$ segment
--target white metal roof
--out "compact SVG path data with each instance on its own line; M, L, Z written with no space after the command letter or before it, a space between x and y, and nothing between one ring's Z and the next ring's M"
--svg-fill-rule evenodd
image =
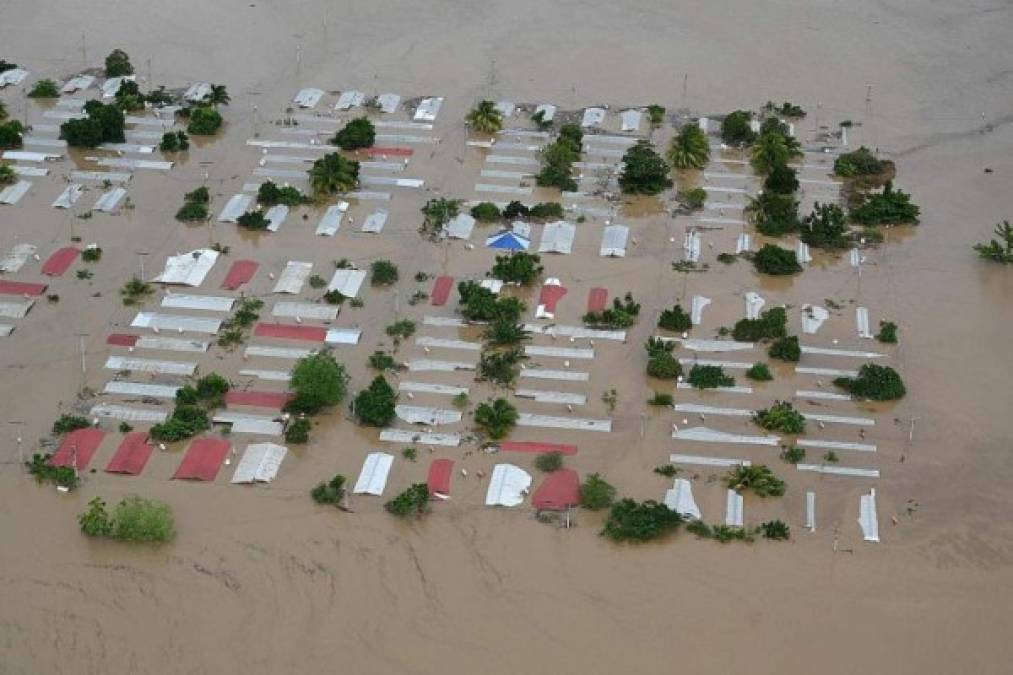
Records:
M132 174L125 172L87 171L72 171L69 178L74 181L82 181L107 182L117 184L121 184L131 181Z
M10 336L13 332L16 326L9 324L0 324L0 337L6 337Z
M339 229L344 216L349 207L349 202L342 201L334 205L329 206L318 225L315 234L326 236L333 236Z
M460 435L455 433L433 433L410 430L394 429L385 429L380 432L379 441L395 443L415 443L427 445L434 445L452 447L457 447L460 443Z
M68 79L61 89L61 93L74 93L75 91L87 89L94 83L96 77L89 75L79 75Z
M274 293L298 294L311 274L312 268L312 263L303 261L289 261L279 277L272 291Z
M535 109L535 114L542 112L542 119L546 122L551 122L553 119L557 109L553 104L540 104Z
M171 385L162 385L146 383L140 383L121 381L110 381L105 384L104 393L123 395L162 398L174 398L180 387Z
M426 315L423 318L423 325L441 327L464 327L468 324L460 318L454 317L445 317Z
M200 286L218 258L219 253L211 249L198 249L187 253L167 258L166 264L162 274L154 278L154 281L169 284L177 284L195 287Z
M455 217L444 226L444 232L448 238L466 240L470 238L475 224L475 220L472 216L462 213Z
M859 337L869 339L873 337L870 328L869 312L867 308L861 306L856 308L856 326Z
M167 361L111 355L106 362L104 368L119 371L129 371L177 375L192 375L196 369L197 363Z
M218 219L219 222L236 223L239 217L245 213L253 203L254 197L250 195L242 194L236 194L230 198L220 213Z
M335 344L354 345L358 344L361 338L362 333L360 329L350 328L329 328L325 336L325 343L331 345Z
M863 532L863 540L871 542L879 542L878 516L876 505L876 491L873 487L868 495L860 495L860 505L858 522Z
M642 114L640 110L634 109L629 109L620 112L621 130L624 132L634 132L638 130L641 124Z
M499 101L495 103L494 108L504 117L510 117L514 112L516 108L515 103L508 101Z
M109 213L114 212L128 192L123 187L113 187L98 197L93 208L98 211Z
M378 95L377 102L382 112L387 113L394 113L397 109L400 103L401 98L398 94L390 93Z
M195 82L189 86L183 96L184 100L194 102L201 102L211 94L212 87L211 83L205 82Z
M279 347L264 345L250 345L244 349L244 356L251 357L281 358L295 360L303 358L314 353L314 350L305 348L285 347Z
M377 496L382 496L394 458L393 456L382 452L374 452L367 455L353 490L353 494L369 494Z
M609 330L595 329L578 326L571 326L555 324L550 325L532 324L525 324L524 329L536 334L544 334L552 336L572 337L579 339L599 339L622 342L626 341L626 331L620 330Z
M8 150L3 152L2 158L7 160L16 161L42 162L59 160L64 156L60 153L27 151L17 150Z
M457 410L441 409L433 407L406 405L395 405L396 415L402 420L411 424L423 424L433 426L460 422L463 414Z
M386 223L388 216L388 211L384 209L378 209L365 218L360 231L364 232L377 234L382 231Z
M699 262L701 253L701 238L699 234L696 230L689 230L684 237L683 251L685 260L692 262Z
M260 369L240 369L239 375L251 377L271 381L287 382L291 379L291 375L289 371L268 370Z
M821 306L815 306L804 304L801 311L803 333L808 334L816 334L819 329L822 325L829 317L829 313L827 309Z
M28 191L32 187L32 183L24 180L20 180L16 183L8 186L0 191L0 203L11 205L17 204L20 200Z
M478 352L482 350L482 343L455 339L447 339L428 336L419 336L414 340L417 346L437 348L455 349Z
M673 487L667 491L664 500L665 505L671 510L687 518L692 518L701 519L702 515L693 497L691 484L687 479L676 478Z
M443 97L430 97L422 100L418 106L413 117L414 121L424 121L431 122L435 121L443 102Z
M749 290L744 296L745 302L745 306L746 318L751 319L758 319L761 311L765 304L765 299L757 293Z
M589 381L589 373L569 370L564 371L548 369L534 368L522 368L520 372L520 377L525 378L584 382Z
M272 481L277 474L281 464L287 453L287 447L272 443L259 443L248 445L231 479L231 483L237 484Z
M609 225L604 228L603 233L600 251L601 257L624 257L626 254L626 248L629 235L629 227L622 225Z
M31 299L0 299L0 317L9 318L23 318L34 304L35 301Z
M48 147L65 149L68 143L64 140L50 138L30 136L23 136L22 140L23 145L30 146Z
M68 185L51 205L53 207L67 209L71 208L78 200L83 193L82 185L73 183Z
M237 413L225 410L215 414L213 418L214 423L231 425L231 433L244 433L279 436L283 433L283 426L281 422L270 416L257 415Z
M529 356L540 356L560 358L579 359L593 360L595 356L594 348L574 348L531 345L525 345L524 350L525 354Z
M584 127L592 127L600 125L604 121L606 114L606 109L592 107L585 109L582 117L581 126Z
M285 220L289 212L289 207L282 204L279 204L272 207L265 212L265 218L269 223L266 229L271 232L277 232Z
M49 169L42 167L23 166L19 165L13 165L12 168L16 175L28 177L46 177L49 173Z
M796 252L796 258L799 265L805 265L811 262L812 258L809 247L806 243L800 241L797 245Z
M299 107L309 109L315 107L324 95L324 91L316 88L304 88L297 93L293 100Z
M162 314L151 312L139 312L131 323L131 327L183 332L192 332L208 334L217 334L223 321L217 318L168 314Z
M23 266L29 257L33 256L37 252L37 247L33 245L25 243L13 245L11 250L0 262L0 272L11 273L19 271Z
M582 394L525 389L517 389L514 393L515 397L529 399L542 403L568 404L573 405L585 405L587 401L586 395Z
M858 350L850 350L802 345L800 348L802 354L808 354L846 357L855 358L862 358L869 359L880 358L884 356L883 353Z
M100 166L135 169L148 169L164 171L170 170L173 166L173 162L169 161L142 159L124 158L86 157L86 160L93 161Z
M702 352L717 353L748 350L755 348L755 344L750 342L742 342L731 340L720 340L688 338L687 339L660 337L663 340L673 340L681 344L682 348Z
M124 81L135 81L137 76L131 75L126 76L109 78L101 84L102 96L103 99L112 98L118 93L121 86Z
M564 221L557 221L546 224L539 247L539 252L548 252L564 254L568 254L571 252L576 230L576 225Z
M166 308L202 310L220 312L230 312L234 303L234 299L227 296L210 296L187 294L168 293L162 300L161 306Z
M210 343L205 341L172 337L152 336L140 336L134 346L137 348L169 351L202 353L208 350Z
M591 419L537 415L521 412L517 422L518 426L565 429L586 431L611 432L612 428L612 419Z
M735 527L743 527L743 511L744 501L742 495L731 489L728 489L726 495L726 510L725 525Z
M346 298L353 298L357 297L362 284L366 277L366 271L362 270L348 269L337 269L327 287L328 291L336 291Z
M522 469L510 464L496 464L491 475L485 502L487 506L501 506L512 507L522 504L525 496L529 491L532 481L532 477Z
M879 469L871 469L837 466L833 465L797 464L796 467L798 471L854 477L879 478L880 474Z
M277 317L281 317L307 319L311 319L323 321L333 321L338 316L338 308L331 305L303 302L287 301L282 301L274 304L272 311L272 316Z
M475 364L471 363L436 360L424 359L411 359L405 364L409 371L418 372L425 372L429 371L442 372L453 372L459 370L464 370L469 371L475 369Z
M110 404L99 404L92 407L90 411L90 416L95 417L116 419L129 422L162 423L167 419L168 413L164 411Z
M815 448L841 450L849 450L863 452L877 452L877 446L873 444L856 443L841 441L834 441L814 439L800 439L795 440L797 446L807 448Z
M0 89L9 85L19 85L29 74L27 70L20 68L15 68L0 72Z
M692 297L691 306L691 321L693 325L700 325L702 318L702 310L711 303L711 299L698 295Z
M750 444L754 445L777 446L780 442L780 436L760 436L744 435L721 432L704 427L692 427L684 429L678 429L672 432L672 439L719 443Z
M417 382L401 381L398 386L399 391L419 393L428 393L455 396L468 393L468 388L464 387L449 385L427 383Z
M495 294L499 294L504 284L503 280L487 278L479 281L479 286L487 289L491 291Z
M676 464L681 464L722 467L747 466L751 466L751 461L732 458L727 458L681 454L670 454L670 462Z
M365 95L363 92L354 90L349 90L341 92L334 107L338 110L347 110L353 107L361 106L365 100Z

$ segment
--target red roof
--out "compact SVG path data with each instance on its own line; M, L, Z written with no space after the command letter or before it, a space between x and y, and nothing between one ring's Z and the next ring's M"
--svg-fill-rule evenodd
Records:
M563 468L549 474L543 482L534 492L532 498L532 504L536 509L553 510L564 510L569 506L576 506L579 502L579 478L575 470Z
M444 495L449 495L452 469L454 464L453 460L447 459L436 459L430 464L428 475L427 482L430 495L437 493Z
M183 459L173 477L179 479L191 479L209 481L213 481L216 477L220 467L230 449L229 443L223 439L212 437L196 438L190 445Z
M538 304L544 306L546 311L554 314L556 305L560 299L566 295L567 289L560 285L544 285L541 289Z
M293 394L282 392L244 391L229 390L225 396L225 403L228 405L241 405L280 409L292 398Z
M62 276L73 263L80 252L79 249L72 247L66 247L57 250L46 260L42 267L41 272L46 275L53 276Z
M597 288L597 287L590 290L588 298L588 312L600 312L605 309L608 297L608 291L604 288Z
M500 450L505 451L509 451L535 453L559 452L565 455L573 455L577 453L577 446L575 445L538 442L514 441L504 441L499 443Z
M0 294L11 295L26 295L39 296L46 292L47 284L0 280Z
M106 472L134 475L140 475L153 450L152 446L148 442L149 438L147 432L131 432L126 435L105 469Z
M372 147L360 150L360 151L368 156L373 157L386 155L387 156L400 156L402 157L411 156L414 152L412 148L402 147Z
M237 260L231 266L221 287L230 290L235 290L251 280L259 266L257 262L250 260Z
M92 427L88 427L69 432L64 437L58 449L49 460L50 466L61 466L70 467L76 463L77 469L82 470L86 469L97 449L106 435L102 430Z
M269 337L296 340L301 340L319 342L324 342L328 331L322 327L285 324L278 324L258 323L255 329L254 334L259 337Z
M435 281L431 296L431 304L434 306L442 306L446 304L453 286L454 278L450 276L439 276Z
M140 336L137 335L114 333L107 337L106 343L110 345L131 347L135 345Z

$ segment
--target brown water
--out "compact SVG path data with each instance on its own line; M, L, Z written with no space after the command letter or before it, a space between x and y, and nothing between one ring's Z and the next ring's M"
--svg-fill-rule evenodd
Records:
M90 66L116 46L129 51L140 74L175 88L198 78L226 83L233 96L225 137L196 147L171 174L137 171L129 191L134 209L84 220L51 208L70 163L59 164L18 206L0 209L1 248L29 240L45 255L75 234L106 249L89 282L68 275L51 283L61 302L37 305L3 346L0 519L0 673L303 672L326 668L372 673L701 672L1007 673L1013 558L1009 401L1012 272L976 261L969 247L1011 212L1011 7L963 3L572 3L221 3L121 4L12 1L2 8L0 56L27 66L35 76L65 77L82 68L81 32ZM274 484L249 489L228 486L228 466L213 485L169 482L180 452L155 453L141 478L88 474L82 489L68 496L38 487L16 466L18 435L29 454L60 411L74 409L79 386L102 387L106 334L127 325L135 312L119 303L116 290L139 267L139 250L150 273L169 255L218 241L233 248L204 283L205 293L218 287L231 260L249 256L263 265L247 291L265 296L286 259L309 260L326 277L334 259L392 259L403 271L397 291L366 289L364 309L344 308L337 324L363 328L362 344L339 350L358 388L369 379L364 363L396 313L420 319L426 308L408 306L414 271L482 276L493 260L488 250L418 243L419 205L435 194L470 197L482 162L460 121L477 97L554 102L561 110L660 103L706 115L788 98L810 111L801 130L852 118L851 144L876 147L898 162L899 183L924 209L920 228L889 231L887 244L871 251L860 281L845 260L816 262L794 280L757 279L745 262L723 267L712 256L735 245L735 228L704 234L709 273L674 273L688 219L672 219L644 203L620 213L638 241L622 261L597 258L598 233L579 233L572 256L549 258L546 268L570 289L557 321L576 323L592 286L632 292L644 307L627 345L597 344L590 385L544 382L534 387L588 393L581 417L606 417L601 394L613 386L619 393L612 434L559 434L581 448L568 464L582 473L601 471L628 496L658 499L667 482L649 472L676 449L668 434L675 415L642 404L660 384L644 379L642 345L661 309L699 293L716 300L705 312L704 336L742 316L740 294L752 290L795 307L829 298L842 305L820 332L819 343L853 345L853 306L901 325L901 344L885 350L908 384L909 397L889 406L846 406L877 417L868 437L880 453L841 461L882 470L878 482L790 473L764 448L736 454L775 465L790 487L782 500L745 499L748 523L781 517L795 528L792 543L719 546L682 534L660 545L612 546L596 536L601 517L582 512L570 532L538 524L528 510L486 510L482 479L497 459L464 446L432 453L457 460L452 496L423 521L403 525L382 512L379 500L356 498L352 515L314 507L305 492L337 471L354 478L377 433L348 423L343 409L321 421L308 448L290 454ZM316 211L294 212L276 236L242 236L230 225L183 227L170 217L208 169L214 213L247 181L260 153L243 142L255 134L278 137L270 126L300 86L447 96L435 128L440 145L419 146L407 175L426 179L424 194L397 193L382 236L355 231L373 204L353 205L353 218L334 239L315 239ZM180 534L175 544L152 550L84 540L74 517L94 495L112 501L131 491L165 500L176 510ZM858 494L877 487L882 545L864 544L856 523ZM707 520L720 522L725 487L705 470L688 472ZM784 398L814 381L781 369L750 401ZM251 363L214 348L200 367L234 376L241 367L284 367L276 362ZM387 494L425 478L428 450L414 463L397 460ZM819 529L804 534L800 522L803 493L816 489ZM18 91L0 92L13 117L23 116ZM859 440L854 427L827 428L826 438ZM91 464L104 467L116 444L113 433ZM462 375L436 373L411 379L462 384ZM714 405L750 405L732 394L712 394ZM748 422L727 418L712 422L723 430L748 429ZM87 374L81 374L78 333L87 335ZM806 358L807 364L842 367L840 358ZM513 438L544 439L547 433L518 428ZM38 267L31 263L15 278L33 281ZM505 458L534 472L530 456ZM98 195L94 188L79 201L78 213ZM473 384L473 402L492 392ZM409 343L398 356L423 356Z

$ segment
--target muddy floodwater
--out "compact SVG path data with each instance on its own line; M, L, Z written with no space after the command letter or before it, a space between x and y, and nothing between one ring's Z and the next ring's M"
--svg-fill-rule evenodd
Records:
M177 156L172 171L136 170L118 212L81 217L105 188L93 182L72 210L52 208L74 170L111 170L76 152L51 165L16 206L0 205L0 251L30 242L42 258L77 239L103 247L102 261L48 279L32 257L10 280L48 283L58 302L41 297L0 348L0 673L668 673L1009 673L1013 624L1013 350L1013 270L978 260L970 248L1013 214L1013 6L999 2L536 2L251 1L130 3L6 0L0 8L0 56L31 71L26 83L0 90L11 117L50 127L55 106L25 98L28 85L45 76L61 83L120 47L129 53L141 81L176 89L204 80L228 86L225 131ZM254 259L261 267L242 293L265 298L264 321L276 299L317 300L323 292L306 286L296 299L271 293L286 261L307 261L326 279L342 257L363 267L382 257L399 265L402 279L394 288L362 287L363 307L344 306L334 326L362 329L359 345L335 348L357 392L372 376L365 363L395 318L414 319L420 335L478 341L478 331L423 326L424 315L454 317L457 292L443 308L408 301L437 275L479 279L495 259L482 244L493 228L477 225L470 242L427 242L418 235L422 203L433 197L510 200L474 190L484 170L530 170L489 163L490 150L470 146L464 116L479 99L556 104L561 112L609 105L608 133L618 133L617 110L660 103L678 120L790 100L809 112L795 127L809 150L820 133L850 119L849 148L866 145L897 163L897 183L921 208L921 225L886 230L884 244L864 248L860 275L844 255L822 254L791 279L759 277L745 260L722 265L715 254L734 249L741 225L701 229L703 272L675 272L691 216L671 216L672 195L605 204L579 224L571 254L542 256L547 273L568 288L554 321L578 326L591 288L633 294L643 308L625 343L594 340L594 359L569 363L588 383L522 379L520 386L587 395L574 409L511 398L523 412L613 420L611 433L517 427L510 438L574 443L580 450L565 462L582 475L600 471L625 497L661 499L672 482L651 472L675 453L736 457L770 465L788 484L783 498L744 497L746 525L781 518L793 528L791 541L717 544L682 531L658 544L613 545L598 535L605 514L577 510L570 530L537 522L529 502L515 509L484 507L489 471L510 461L543 481L529 454L486 454L466 440L459 447L421 446L415 462L350 420L346 404L318 419L307 446L292 446L274 483L231 486L236 454L211 483L171 480L186 444L157 449L139 477L104 472L121 436L113 420L80 488L67 495L34 483L17 458L54 447L48 429L61 412L87 413L96 402L134 403L97 394L116 373L105 369L109 333L126 332L138 308L122 306L118 290L133 274L155 275L170 255L216 244L229 247L196 294L218 295L232 261ZM672 425L699 424L734 433L759 433L747 418L698 416L645 405L652 392L673 389L644 375L644 344L662 310L700 295L712 299L692 337L710 338L739 319L749 290L790 308L791 332L798 333L802 304L824 304L831 317L802 344L876 351L903 376L909 395L892 405L797 399L806 412L871 417L875 426L828 425L821 438L876 445L877 453L842 453L841 465L878 469L876 479L798 472L777 458L777 447L685 444L672 439ZM248 234L214 218L260 167L291 169L246 140L324 138L353 114L332 112L338 91L445 97L433 129L382 127L379 134L424 136L401 175L425 180L422 189L392 188L389 203L354 200L336 237L314 236L323 208L295 207L278 233ZM177 540L155 548L86 539L75 517L97 495L112 503L129 493L164 500L176 511ZM384 498L355 496L350 514L313 505L308 490L338 472L355 480L367 451L396 455ZM423 519L402 522L383 511L383 500L425 477L434 457L455 460L451 496ZM763 406L830 383L781 365L752 395L674 391L677 401L733 408ZM240 369L287 369L292 363L213 347L206 354L160 354L228 376L240 389L284 391L284 382L256 381ZM724 522L723 469L689 465L683 471L708 522ZM454 431L468 433L472 406L495 392L468 373L404 372L399 379L469 387L472 405ZM173 220L184 193L204 184L212 191L211 224L185 225ZM855 308L901 327L896 347L855 336ZM325 91L321 102L297 128L277 126L304 86ZM876 489L881 543L865 543L857 521L859 497ZM606 218L631 227L626 258L598 257ZM411 338L398 346L397 359L478 360L474 352L419 348ZM705 171L742 173L741 189L756 183L734 154L719 153ZM860 361L806 354L805 367L854 369ZM360 224L377 207L390 212L380 235L361 233ZM802 178L826 179L833 162L816 152ZM803 528L805 493L817 494L817 529ZM803 186L803 210L826 197L818 182ZM645 118L639 134L667 145L672 123L650 132ZM417 393L415 404L452 408L447 397ZM744 193L721 194L728 218L744 201ZM538 355L527 366L561 369L560 360ZM764 361L760 352L699 357ZM538 289L521 291L532 323ZM261 438L231 434L237 451ZM159 288L143 309L161 312ZM559 197L537 188L525 201ZM533 128L518 112L507 126ZM411 122L403 110L378 120ZM135 372L133 381L173 382ZM614 411L601 397L615 389Z

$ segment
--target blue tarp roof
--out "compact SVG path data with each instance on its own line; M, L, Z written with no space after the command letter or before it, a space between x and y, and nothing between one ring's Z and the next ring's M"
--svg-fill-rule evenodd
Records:
M494 234L487 238L486 245L491 248L510 250L527 250L530 245L530 241L526 238L511 231L507 230Z

